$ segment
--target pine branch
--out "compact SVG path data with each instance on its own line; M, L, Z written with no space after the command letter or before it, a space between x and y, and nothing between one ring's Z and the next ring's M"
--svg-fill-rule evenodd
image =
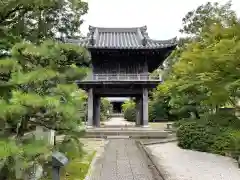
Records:
M40 121L36 121L32 119L29 119L29 123L30 122L36 125L42 126L48 129L58 131L74 131L72 129L68 128L57 128L49 125L45 123Z
M1 24L7 20L5 19L7 19L14 13L23 9L22 5L20 4L19 3L16 7L9 11L4 15L1 15L0 18L0 24Z

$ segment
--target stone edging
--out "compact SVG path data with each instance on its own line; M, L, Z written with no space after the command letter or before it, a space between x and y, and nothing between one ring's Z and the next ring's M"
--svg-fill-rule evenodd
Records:
M156 180L164 180L161 174L155 165L152 160L149 156L149 155L146 151L144 145L141 145L143 144L139 141L136 141L136 144L138 148L141 152L147 164L149 169L151 172L153 176L153 179Z
M103 154L107 145L109 141L105 141L107 142L104 142L104 146L103 146L97 150L97 153L96 151L95 155L92 160L89 167L88 172L84 180L91 180L93 175L92 173L98 168L96 167L102 164L98 162L103 158Z
M177 138L169 138L171 139L166 139L153 142L148 142L142 143L144 142L140 142L142 146L143 144L143 146L150 145L161 144L171 142L177 142Z
M167 180L169 178L169 174L163 169L162 170L158 162L157 158L154 157L154 156L149 149L149 148L146 147L146 145L162 144L165 143L178 141L174 138L173 139L169 139L158 141L160 142L148 143L142 143L141 140L137 141L138 147L142 149L148 158L155 167L155 168L157 171L159 175L162 179L163 180Z

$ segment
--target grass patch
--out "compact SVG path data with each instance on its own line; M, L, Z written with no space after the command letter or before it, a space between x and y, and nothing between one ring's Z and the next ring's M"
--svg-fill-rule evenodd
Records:
M92 161L92 160L96 153L96 151L95 151L88 154L83 158L78 158L71 160L67 166L61 169L61 180L84 180L88 172L88 170ZM49 175L50 176L41 178L41 180L52 180L51 173L51 167L48 167L48 171Z
M82 147L82 152L75 153L73 146L78 146L74 143L72 148L72 146L67 146L67 143L65 143L65 146L64 151L66 155L67 151L69 154L71 151L71 159L69 160L69 164L65 167L61 169L61 180L84 180L87 174L90 167L90 165L98 149L104 145L104 141L102 140L96 140L88 139L82 138L84 139L79 139L83 146ZM45 165L44 169L47 174L48 175L43 176L41 180L52 180L52 171L51 162L50 162ZM60 144L63 141L59 141ZM64 138L59 138L62 139Z
M73 160L64 168L62 173L61 180L84 180L85 176L86 176L91 163L93 158L95 155L96 151L94 151L86 156L86 158L80 159L77 158Z

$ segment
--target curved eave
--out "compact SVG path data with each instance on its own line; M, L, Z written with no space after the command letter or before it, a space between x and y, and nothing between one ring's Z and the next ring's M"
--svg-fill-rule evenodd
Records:
M152 72L161 65L163 64L163 63L172 52L176 47L177 45L170 47L159 50L160 52L160 54L154 56L154 58L148 61L148 67L149 72Z
M176 44L172 45L167 45L152 47L143 47L145 46L141 47L110 47L94 46L86 46L84 47L90 50L93 49L97 49L102 50L100 49L107 50L117 50L115 49L124 50L132 50L130 49L135 50L152 50L150 49L155 50L160 50L168 48L172 48L170 47L174 48L178 45Z
M130 46L107 46L95 44L96 45L90 45L89 38L78 40L66 39L67 44L68 43L72 43L82 47L86 48L90 50L92 49L107 50L117 50L115 49L124 50L132 50L130 49L139 50L159 50L167 48L175 48L177 45L176 37L168 40L159 40L147 39L147 43L145 46L141 44L137 44Z

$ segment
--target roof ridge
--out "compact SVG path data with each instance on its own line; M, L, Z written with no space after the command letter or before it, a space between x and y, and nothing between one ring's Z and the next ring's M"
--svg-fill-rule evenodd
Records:
M91 26L90 24L89 28L89 32L90 30L91 32L96 30L97 28L99 32L127 32L125 31L130 32L135 32L139 29L141 32L145 32L147 30L147 26L146 25L137 27L103 27Z
M116 28L118 27L103 27L99 27L89 26L89 32L86 38L75 40L68 40L68 42L70 42L75 43L88 48L92 48L125 49L157 49L171 47L175 48L177 44L177 40L176 37L171 39L165 40L155 40L150 38L147 32L147 26L135 27L130 27L126 28L122 27Z

